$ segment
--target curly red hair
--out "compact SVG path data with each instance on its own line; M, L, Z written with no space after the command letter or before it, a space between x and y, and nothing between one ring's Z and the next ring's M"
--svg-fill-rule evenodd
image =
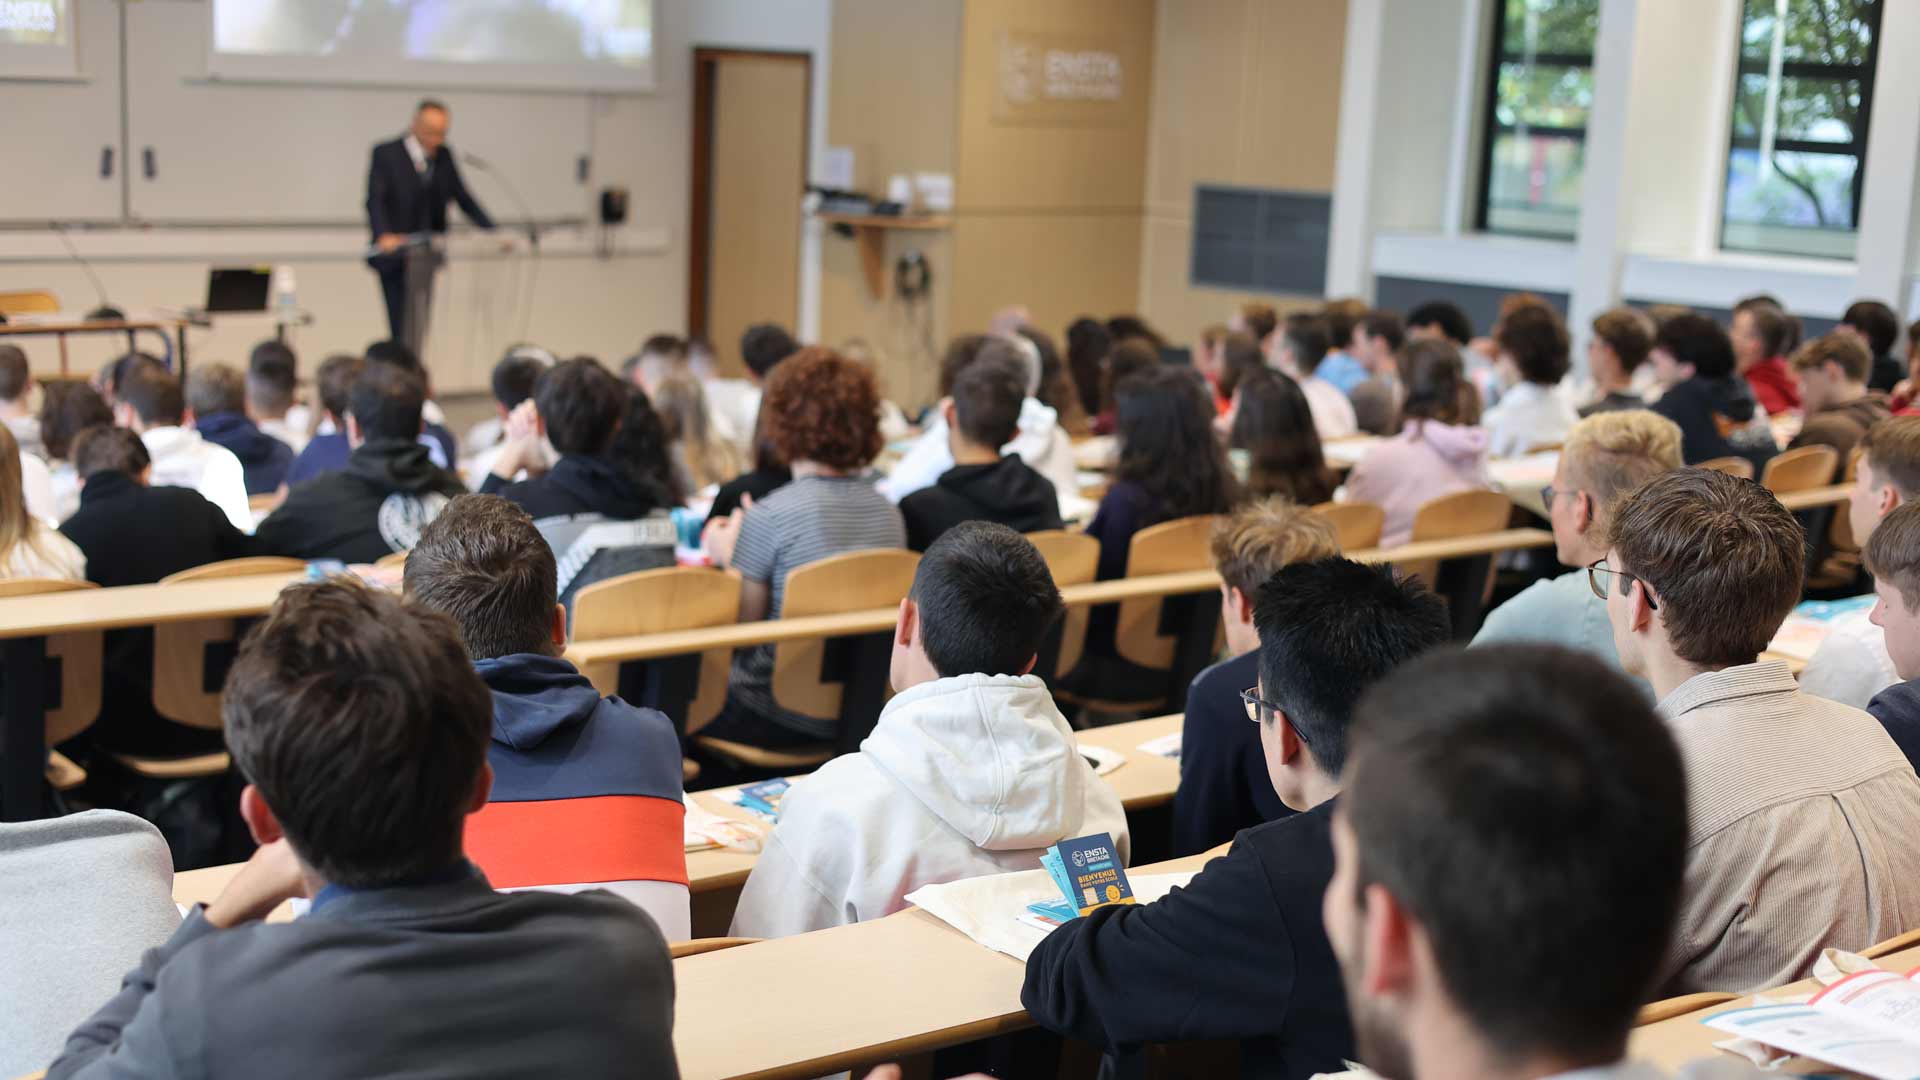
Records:
M879 428L879 394L872 372L826 347L806 348L778 364L766 381L761 411L766 427L765 433L787 462L807 460L841 471L864 468L879 454L884 444Z

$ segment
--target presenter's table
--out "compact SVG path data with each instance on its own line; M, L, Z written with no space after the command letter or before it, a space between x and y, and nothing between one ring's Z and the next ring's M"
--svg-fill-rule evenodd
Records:
M175 374L184 379L187 371L188 355L187 329L191 322L182 316L114 320L67 320L55 322L11 322L0 325L0 338L39 336L55 336L58 343L61 376L69 376L68 337L110 333L126 333L130 350L138 331L148 331L173 335L177 357Z

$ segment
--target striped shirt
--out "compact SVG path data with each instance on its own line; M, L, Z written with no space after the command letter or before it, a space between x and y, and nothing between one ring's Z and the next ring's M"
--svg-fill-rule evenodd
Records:
M746 580L770 586L769 618L780 617L787 574L796 567L837 555L864 549L905 547L905 530L899 511L876 490L870 477L799 477L746 510L730 565ZM771 690L775 646L762 645L737 652L729 681L729 696L733 703L773 722L817 738L831 738L836 723L788 712L775 706Z
M1696 675L1659 704L1680 746L1688 777L1691 829L1680 925L1669 957L1667 995L1709 990L1749 992L1805 978L1823 948L1861 949L1920 925L1920 778L1878 722L1861 710L1801 693L1785 663L1766 662Z

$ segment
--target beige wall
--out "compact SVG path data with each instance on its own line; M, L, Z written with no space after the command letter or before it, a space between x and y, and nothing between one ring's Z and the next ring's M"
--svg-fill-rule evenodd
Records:
M1161 0L1153 77L1152 115L1138 289L1140 312L1175 341L1188 341L1207 324L1224 322L1233 308L1252 294L1188 285L1194 185L1207 183L1319 192L1332 189L1346 11L1346 0ZM1256 297L1284 308L1318 302L1316 298Z

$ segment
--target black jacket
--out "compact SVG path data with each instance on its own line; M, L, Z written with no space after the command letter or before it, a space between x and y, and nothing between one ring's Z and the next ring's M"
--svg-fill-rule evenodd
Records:
M284 503L258 527L254 540L255 553L313 559L331 558L350 563L369 563L391 553L410 550L417 543L420 533L452 497L467 490L456 475L433 465L426 447L412 440L380 439L367 442L353 451L344 470L321 475L292 489Z
M119 471L93 474L80 491L80 507L60 530L86 554L88 579L104 587L150 584L179 571L246 554L247 538L232 525L225 513L194 490L176 487L145 487ZM95 743L115 751L146 756L182 756L220 749L221 733L190 728L164 720L152 705L153 629L149 626L109 631L105 638L105 668L101 716L91 733Z
M521 506L536 521L546 518L596 513L612 520L634 520L644 517L661 505L658 496L640 491L630 478L614 464L602 458L580 455L566 455L548 472L516 483L489 473L480 489L482 493L498 495Z
M1909 761L1920 769L1920 680L1911 680L1895 684L1880 691L1869 702L1867 711L1880 722Z
M1233 839L1241 830L1293 814L1274 791L1261 746L1258 725L1248 720L1240 693L1258 682L1258 650L1211 665L1192 680L1187 699L1180 756L1180 778L1174 799L1172 819L1172 852L1175 857L1201 853Z
M1758 476L1778 449L1770 433L1748 428L1759 407L1745 379L1736 375L1722 378L1692 377L1666 390L1650 409L1679 425L1683 436L1682 457L1688 466L1721 457L1740 456L1752 462Z
M782 468L769 469L758 469L741 475L721 486L710 509L707 520L727 517L742 504L742 498L749 495L757 502L790 482L792 478L789 470Z
M1307 812L1241 832L1228 855L1210 863L1189 885L1152 904L1101 908L1054 931L1030 954L1021 1001L1039 1025L1103 1048L1125 1052L1151 1042L1241 1039L1241 1076L1303 1080L1318 1072L1338 1072L1354 1052L1342 978L1322 923L1322 897L1334 870L1330 828L1332 801Z
M469 220L483 228L492 229L495 224L465 187L450 149L443 145L431 160L431 167L424 181L415 168L402 138L378 144L373 148L367 186L366 207L371 235L425 232L445 233L447 226L447 202L456 200ZM385 260L398 264L398 255L384 255L368 260L378 266Z
M1057 495L1051 482L1014 455L1006 455L994 464L956 466L941 475L934 485L910 494L898 504L907 529L907 546L914 551L925 551L943 532L963 522L981 520L1004 524L1021 533L1062 528Z

